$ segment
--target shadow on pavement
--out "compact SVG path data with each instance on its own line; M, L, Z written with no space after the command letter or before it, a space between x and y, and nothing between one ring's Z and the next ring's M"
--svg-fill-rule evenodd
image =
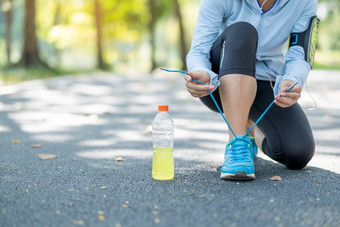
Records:
M256 161L256 181L247 182L225 181L220 179L217 169L222 163L222 153L227 137L226 127L218 115L184 94L177 80L167 79L145 82L146 78L132 78L105 76L70 78L32 82L5 88L0 93L0 141L2 145L0 156L0 226L136 226L194 226L301 226L305 225L322 226L339 226L340 175L333 171L311 166L299 171L289 170L277 163L258 157ZM151 178L152 144L149 127L156 114L157 104L169 103L176 126L175 151L175 181L156 181ZM339 114L335 111L330 113L326 108L308 113L317 143L317 154L332 159L338 158ZM57 154L57 159L40 160L37 155L41 153ZM268 180L275 175L282 176L282 181ZM41 149L33 149L31 144L43 144ZM122 163L113 160L120 156L125 159ZM325 134L324 130L331 130L331 134Z

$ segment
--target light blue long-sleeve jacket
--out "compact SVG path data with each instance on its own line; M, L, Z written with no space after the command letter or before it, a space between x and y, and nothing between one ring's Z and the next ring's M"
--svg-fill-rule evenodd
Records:
M256 56L256 79L268 81L276 81L274 88L274 95L278 94L280 82L286 79L297 82L302 88L307 78L310 70L310 66L305 60L305 56L303 48L299 46L290 47L287 52L287 40L291 33L304 32L307 28L311 18L316 15L317 7L317 0L277 0L275 7L264 13L254 4L254 0L202 0L199 11L192 43L191 48L187 56L187 61L188 71L204 70L208 72L210 76L210 84L215 86L215 90L219 85L218 75L211 71L210 54L211 47L219 35L223 32L225 28L234 23L244 21L253 25L257 30L259 38Z

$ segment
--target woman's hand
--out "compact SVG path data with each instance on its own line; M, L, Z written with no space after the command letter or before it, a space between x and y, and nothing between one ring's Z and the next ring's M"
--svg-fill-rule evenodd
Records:
M187 75L184 77L186 81L185 86L186 86L189 93L194 97L203 97L208 95L209 93L209 89L212 93L214 90L214 86L210 85L209 86L210 81L210 77L207 71L195 71L193 72L189 72L189 75ZM204 85L193 81L192 79L196 79L194 80L200 81L206 84L206 86Z
M275 96L275 104L283 108L285 108L291 106L296 103L301 96L302 87L297 84L293 89L292 89L288 92L286 92L289 88L295 84L293 81L289 80L284 80L280 83L279 94L279 95Z

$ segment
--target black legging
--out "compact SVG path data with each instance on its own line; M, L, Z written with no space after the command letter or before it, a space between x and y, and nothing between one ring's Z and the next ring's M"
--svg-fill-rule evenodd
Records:
M262 144L262 149L264 153L273 159L283 164L290 169L300 169L306 166L313 156L315 147L312 131L306 116L298 103L286 108L282 108L274 104L257 126L264 133L265 138ZM212 70L219 75L219 77L229 74L243 74L255 77L255 64L258 36L256 29L248 23L244 22L238 22L228 27L215 41L211 50L211 56ZM274 99L273 90L269 81L261 81L257 80L257 93L249 114L249 117L254 123ZM214 111L218 111L210 96L206 96L201 99L204 104ZM223 110L218 87L213 94L221 109Z

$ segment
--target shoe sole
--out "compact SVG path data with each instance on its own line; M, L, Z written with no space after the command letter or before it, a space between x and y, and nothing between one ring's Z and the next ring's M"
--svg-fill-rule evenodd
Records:
M255 174L247 174L246 172L242 171L238 171L234 174L226 173L221 173L220 178L227 180L241 180L239 181L254 180L255 178Z

